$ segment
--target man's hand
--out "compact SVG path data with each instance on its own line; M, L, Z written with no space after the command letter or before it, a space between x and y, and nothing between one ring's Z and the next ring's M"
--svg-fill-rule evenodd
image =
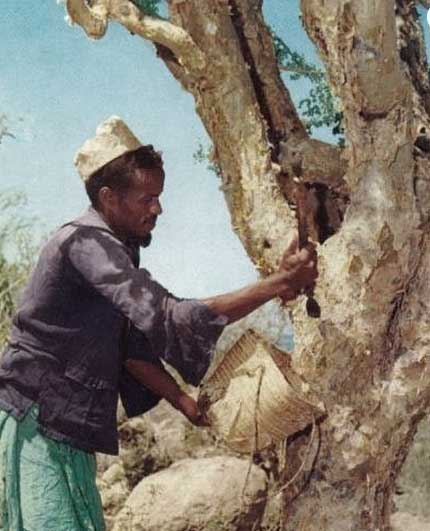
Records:
M281 291L278 295L281 300L283 305L287 304L288 302L293 300L297 298L300 293L289 288L284 289L286 290Z
M182 390L178 384L170 374L162 367L146 361L129 359L125 362L127 370L140 382L146 387L159 396L164 398L177 409L183 413L190 421L197 426L210 426L206 417L200 410L195 400Z
M312 243L308 243L304 248L298 250L298 239L296 235L290 243L281 260L279 271L286 273L285 278L285 290L280 291L279 295L284 302L294 299L300 293L306 290L312 290L315 285L315 281L318 275L317 264L317 255L315 247Z
M317 275L317 255L314 247L311 243L299 251L298 246L297 236L290 244L282 258L279 270L260 280L239 290L202 300L211 310L228 318L229 324L242 318L250 313L272 298L279 296L286 301L296 297L300 292L313 289Z
M191 423L197 426L209 426L210 424L207 418L201 411L196 401L190 396L183 392L175 405L188 419Z

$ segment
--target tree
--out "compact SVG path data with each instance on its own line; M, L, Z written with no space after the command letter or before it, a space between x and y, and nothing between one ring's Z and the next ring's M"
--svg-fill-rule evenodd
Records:
M345 133L345 148L312 139L281 80L272 35L262 17L262 0L169 0L169 19L145 15L145 2L132 3L127 0L67 0L70 19L82 26L89 37L102 38L109 21L119 22L133 34L153 41L159 56L182 86L194 96L198 113L214 144L213 157L221 176L232 225L262 276L276 269L288 237L296 227L296 191L306 189L306 199L300 209L307 220L308 234L319 241L319 279L315 294L322 310L319 320L307 317L303 296L291 307L296 335L293 365L324 403L328 416L320 423L316 439L303 432L289 443L287 479L296 472L307 444L311 444L312 463L305 463L303 480L294 482L285 493L288 530L388 530L393 485L412 442L416 427L430 405L430 240L430 160L430 89L423 35L414 1L398 0L300 0L303 23L325 63L329 85L340 103Z
M4 137L8 136L14 138L14 136L10 131L9 127L8 118L6 114L2 113L0 113L0 144L1 144Z
M27 279L36 254L37 245L32 238L30 228L35 220L26 218L22 213L22 209L26 202L26 198L24 194L10 190L0 192L0 323L0 353L3 348L9 335L11 320L14 314L18 296Z
M297 80L302 78L306 78L311 82L312 86L307 97L300 100L297 107L302 110L301 116L306 119L306 127L308 132L312 134L312 130L323 126L332 127L332 133L334 136L339 135L338 144L343 145L344 143L342 121L343 115L337 108L337 103L327 83L324 71L308 61L304 54L298 52L293 50L277 35L273 32L273 38L275 49L275 53L278 63L279 69L283 72L287 72L291 80Z

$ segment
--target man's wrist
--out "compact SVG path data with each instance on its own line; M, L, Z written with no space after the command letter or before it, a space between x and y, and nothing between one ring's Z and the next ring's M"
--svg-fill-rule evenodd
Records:
M183 400L187 398L188 397L187 393L185 393L178 385L178 387L175 393L174 400L171 402L174 407L178 410L182 411L183 407Z
M273 292L273 296L278 296L284 291L292 288L288 272L284 270L279 270L268 277L272 285Z

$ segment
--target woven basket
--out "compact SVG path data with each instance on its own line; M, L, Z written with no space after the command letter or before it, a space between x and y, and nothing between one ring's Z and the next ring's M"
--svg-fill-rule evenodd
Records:
M273 443L277 443L294 433L302 430L324 414L322 407L316 405L307 392L307 386L291 368L289 355L281 351L266 341L253 330L247 330L225 356L223 360L201 389L198 400L201 409L205 411L213 429L230 448L241 453L247 453L263 449Z

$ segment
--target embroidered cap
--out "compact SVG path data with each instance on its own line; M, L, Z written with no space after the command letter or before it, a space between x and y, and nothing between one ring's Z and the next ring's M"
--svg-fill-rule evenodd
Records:
M85 141L75 156L74 161L77 170L84 182L96 171L109 162L129 151L133 151L143 145L135 136L125 123L117 116L112 116L97 127L96 136Z

